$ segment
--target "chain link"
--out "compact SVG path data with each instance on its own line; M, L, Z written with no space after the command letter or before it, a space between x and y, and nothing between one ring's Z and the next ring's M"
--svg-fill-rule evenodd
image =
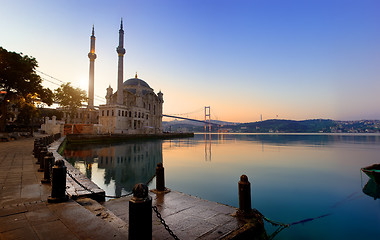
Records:
M168 232L174 239L179 240L179 239L173 232L166 223L164 219L162 218L160 213L159 213L157 208L156 206L152 206L152 208L156 214L159 219L161 223L162 224L163 224L165 228Z
M286 228L290 226L290 224L281 223L281 222L274 221L266 217L260 212L256 209L253 209L254 211L255 212L266 221L274 226L280 226Z

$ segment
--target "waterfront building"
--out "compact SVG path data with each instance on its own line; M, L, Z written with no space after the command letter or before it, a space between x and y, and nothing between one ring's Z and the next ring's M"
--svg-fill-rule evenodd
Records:
M153 89L143 80L138 78L137 73L134 78L129 79L123 82L123 61L125 53L124 44L124 37L123 22L121 21L119 33L119 45L116 50L118 54L118 83L116 92L109 86L106 91L106 104L99 106L99 123L101 126L101 133L124 134L147 134L162 133L162 121L163 99L163 95L161 91L155 94Z

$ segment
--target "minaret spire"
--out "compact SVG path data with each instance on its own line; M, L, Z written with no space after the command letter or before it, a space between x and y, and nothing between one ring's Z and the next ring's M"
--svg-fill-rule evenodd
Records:
M90 43L90 51L88 55L88 56L90 60L89 73L89 80L88 99L88 108L94 109L94 63L97 56L96 57L95 50L95 40L94 29L94 25L93 25L91 38Z
M118 79L117 98L117 104L123 105L123 58L126 51L125 52L124 45L124 37L123 22L121 17L121 21L119 33L119 45L116 50L118 54Z

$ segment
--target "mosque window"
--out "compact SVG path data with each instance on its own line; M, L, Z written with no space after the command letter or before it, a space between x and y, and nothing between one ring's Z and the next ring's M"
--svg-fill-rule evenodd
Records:
M102 110L102 116L104 116L104 110Z
M141 113L139 111L138 116L139 119L141 117Z
M135 119L137 116L137 112L133 112L135 113Z
M112 116L114 116L114 110L112 110Z
M129 113L129 117L131 117L132 112L130 110Z
M122 115L123 117L124 115L124 111L121 111Z
M121 116L121 113L119 109L118 112L118 116Z
M144 118L144 114L143 112L141 118Z
M146 119L148 119L148 113L146 116Z
M107 110L107 116L109 116L109 110Z

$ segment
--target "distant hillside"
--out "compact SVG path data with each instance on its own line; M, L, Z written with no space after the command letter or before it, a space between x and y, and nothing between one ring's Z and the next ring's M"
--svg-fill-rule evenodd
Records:
M281 120L274 119L258 122L246 123L237 125L234 129L235 131L244 132L249 132L266 133L270 132L299 133L306 133L327 132L331 132L332 127L336 126L336 123L332 120L325 120L321 119L309 120L298 121L292 120Z
M337 121L326 119L318 119L297 121L293 120L288 120L272 119L263 121L246 123L237 123L219 122L220 126L212 126L212 132L225 132L248 133L323 133L375 133L380 132L380 121L378 120L343 121ZM174 120L176 121L163 122L164 131L181 132L204 132L204 124L186 120L182 121Z

